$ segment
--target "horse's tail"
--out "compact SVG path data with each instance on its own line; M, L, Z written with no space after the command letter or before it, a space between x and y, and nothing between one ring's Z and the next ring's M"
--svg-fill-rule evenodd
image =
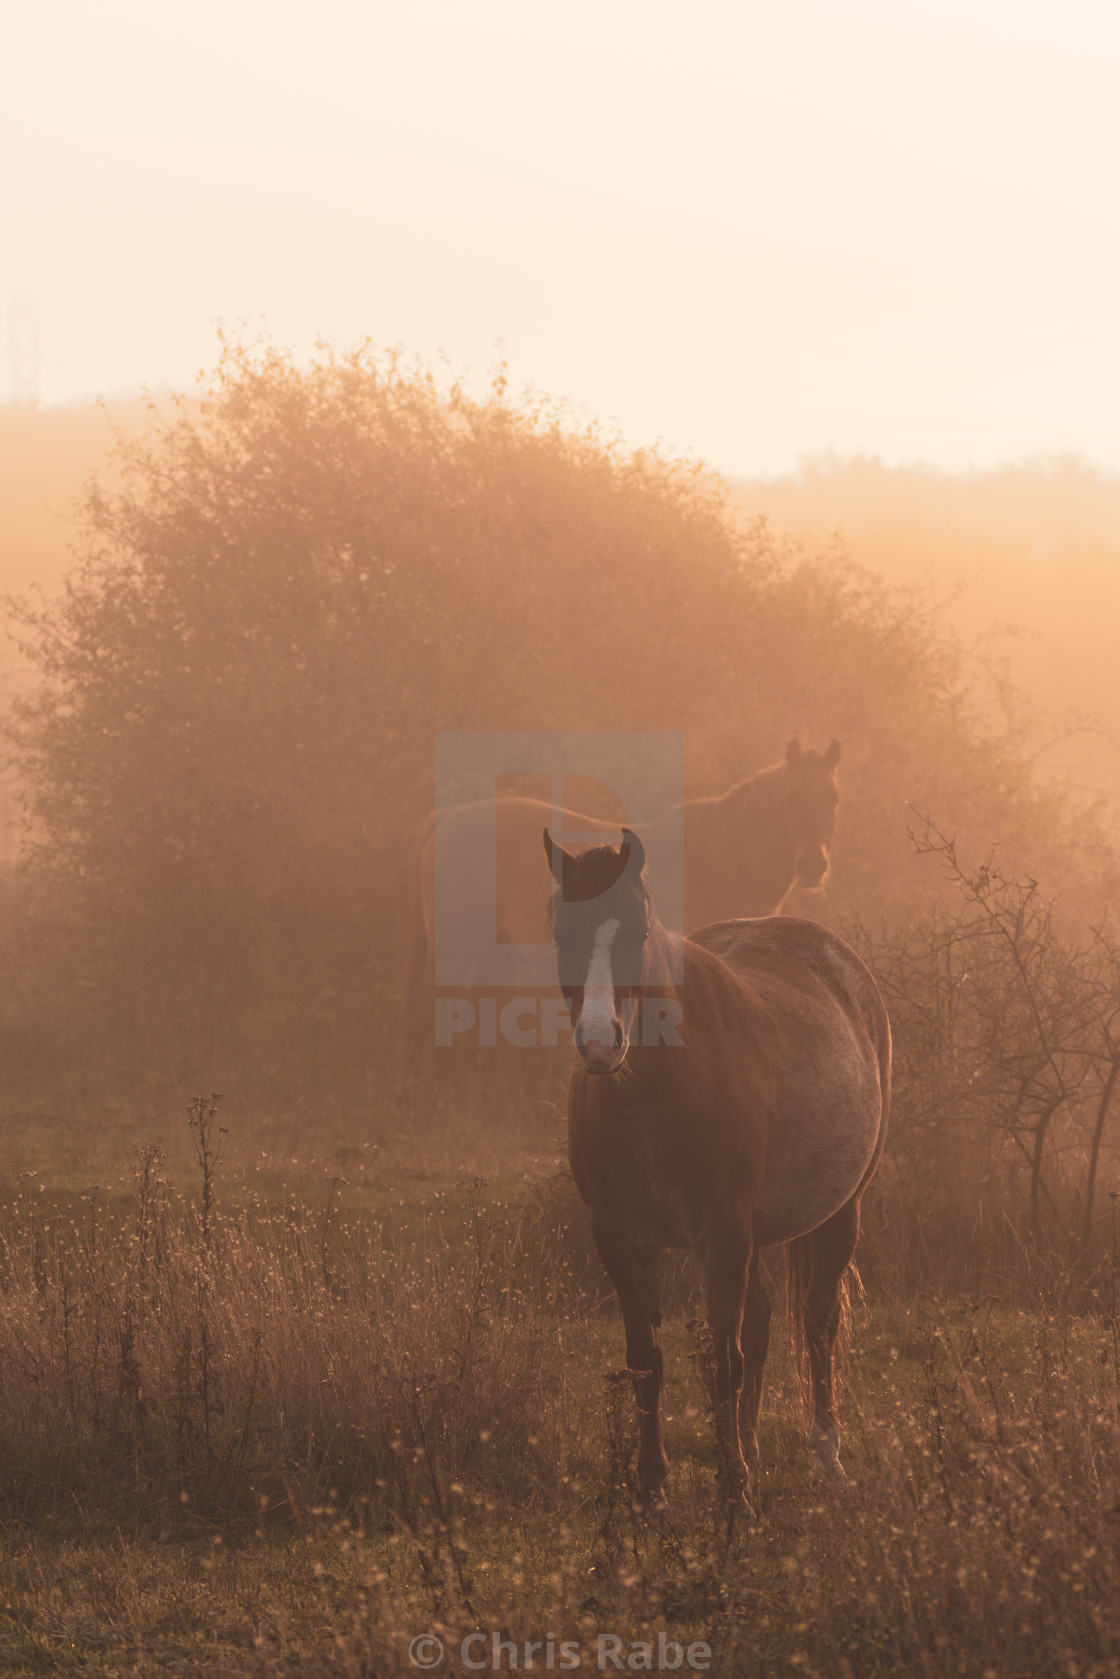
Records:
M812 1413L812 1387L808 1342L807 1305L813 1270L813 1242L811 1233L794 1238L786 1244L786 1277L788 1312L796 1387L801 1403L808 1412ZM851 1321L850 1288L852 1276L862 1299L863 1285L853 1258L846 1266L839 1283L838 1324L833 1347L833 1376L835 1393L838 1398L847 1371Z
M841 1233L847 1255L839 1280L836 1307L839 1316L832 1346L834 1391L838 1395L847 1372L851 1321L851 1289L853 1282L860 1299L864 1297L863 1283L853 1255L858 1241L861 1199L876 1171L884 1149L890 1113L892 1052L889 1020L878 989L868 975L872 1032L879 1066L880 1112L878 1131L872 1156L850 1201L824 1225L787 1243L787 1298L797 1386L803 1403L809 1405L812 1397L809 1352L809 1302L814 1280L814 1249L834 1220L842 1220ZM825 1324L817 1325L818 1332L825 1331Z
M809 1409L811 1402L808 1350L805 1320L806 1300L812 1268L812 1250L810 1236L802 1235L786 1243L786 1277L788 1314L796 1389L802 1405Z

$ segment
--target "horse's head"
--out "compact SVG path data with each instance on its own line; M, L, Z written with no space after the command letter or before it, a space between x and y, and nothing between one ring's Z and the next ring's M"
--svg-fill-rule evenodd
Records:
M795 736L787 747L784 798L788 828L793 844L798 880L804 887L820 886L828 875L829 851L834 829L839 796L835 771L840 758L840 745L834 738L824 753L814 749L803 750Z
M621 1068L628 1050L637 1006L635 994L642 982L646 943L650 933L651 917L649 896L642 877L645 855L642 842L625 827L621 846L597 845L575 855L553 840L546 827L543 841L555 884L551 907L551 919L560 983L572 1015L576 1052L588 1073L613 1074Z

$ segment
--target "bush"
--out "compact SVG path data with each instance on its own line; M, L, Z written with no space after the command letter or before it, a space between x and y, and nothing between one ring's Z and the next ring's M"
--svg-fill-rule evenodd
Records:
M410 829L429 807L435 729L684 729L689 792L716 793L777 756L791 732L844 740L845 803L835 854L833 908L865 912L905 904L917 886L904 836L907 799L985 845L999 832L1036 871L1090 888L1108 861L1090 829L1066 826L1057 806L1038 797L1013 742L987 737L969 700L957 654L913 594L887 592L831 554L815 559L731 518L720 487L696 469L625 449L545 402L515 404L500 377L482 399L366 348L301 371L279 352L229 349L205 399L118 446L113 490L89 489L82 556L60 599L16 611L42 683L12 726L31 805L32 873L66 923L72 988L83 982L89 1038L116 1044L122 1063L143 1066L224 1043L281 1077L297 1069L331 1085L342 1067L375 1068L395 1030L407 922Z
M1108 1247L1115 1239L1115 1221L1101 1192L1115 1177L1114 1113L1120 1072L1120 945L1105 925L1079 938L1056 925L1056 905L1034 882L1007 877L991 858L977 869L964 868L955 844L928 822L915 838L918 852L939 859L957 902L877 932L856 926L852 936L876 974L890 1013L895 1050L892 1132L879 1199L894 1223L894 1268L904 1270L912 1287L932 1270L975 1292L1017 1279L1032 1298L1040 1283L1108 1296Z

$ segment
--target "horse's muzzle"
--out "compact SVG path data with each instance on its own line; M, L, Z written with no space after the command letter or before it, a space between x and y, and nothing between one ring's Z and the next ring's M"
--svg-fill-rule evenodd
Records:
M797 871L799 884L808 888L814 888L823 884L829 872L829 858L825 857L807 857L798 860Z
M584 1036L577 1027L575 1038L575 1047L582 1065L588 1073L596 1075L609 1075L618 1071L624 1061L628 1047L628 1040L620 1022L616 1021L612 1040L606 1041L591 1035Z
M577 1053L585 1071L593 1075L610 1075L619 1071L625 1059L627 1044L617 1048L596 1045L577 1048Z

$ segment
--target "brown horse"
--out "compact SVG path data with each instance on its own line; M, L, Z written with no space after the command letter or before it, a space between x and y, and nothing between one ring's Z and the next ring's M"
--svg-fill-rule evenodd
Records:
M770 916L778 913L796 885L819 887L826 877L839 797L835 778L841 747L834 739L825 751L804 749L796 737L789 742L784 759L735 786L719 797L687 801L643 828L653 852L662 831L680 833L683 845L685 929L730 916ZM424 1044L432 1041L433 1023L437 827L441 846L463 859L497 857L503 860L497 884L497 934L504 942L548 945L547 878L537 847L538 832L558 814L542 800L512 797L463 805L435 813L420 829L416 870L413 947L405 999L405 1072L414 1067ZM619 824L567 810L560 813L564 833L617 833Z
M876 983L845 941L818 924L794 918L722 921L681 940L657 922L643 875L643 844L625 828L621 848L601 844L574 856L544 832L545 850L554 878L551 916L560 983L571 1008L577 1057L569 1089L569 1150L573 1177L591 1212L594 1240L620 1299L641 1418L639 1477L643 1499L658 1502L667 1468L659 1416L662 1364L657 1270L661 1250L680 1246L698 1254L716 1359L717 1426L725 1494L734 1505L746 1502L757 1453L756 1427L771 1311L758 1268L760 1247L789 1242L795 1328L809 1356L816 1470L841 1475L832 1364L848 1267L858 1236L860 1201L880 1158L887 1126L891 1056L889 1023Z

